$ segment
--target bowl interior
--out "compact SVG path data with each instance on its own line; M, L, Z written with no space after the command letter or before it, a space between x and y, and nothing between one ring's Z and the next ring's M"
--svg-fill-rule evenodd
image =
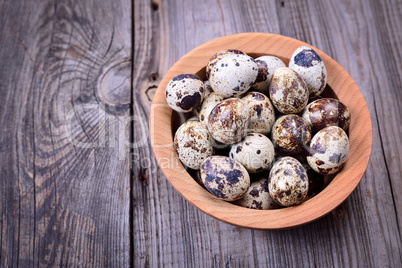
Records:
M372 137L371 122L367 106L359 89L352 79L343 68L326 54L311 46L320 56L326 65L328 76L328 84L322 96L336 98L350 108L352 120L349 129L350 151L348 159L343 169L337 173L329 185L314 197L297 206L274 210L256 210L244 208L218 199L203 188L191 177L180 162L173 148L173 136L176 130L189 116L174 112L167 106L164 93L167 83L175 76L181 73L194 73L205 79L205 66L211 56L222 49L232 48L241 50L254 58L264 55L270 55L278 57L287 64L291 55L296 48L306 44L298 40L278 35L258 33L246 33L223 37L210 41L191 51L183 57L170 69L161 82L156 92L151 109L150 124L151 142L159 164L166 177L175 189L192 204L209 215L228 223L244 227L260 229L280 229L298 226L312 221L326 214L343 202L356 187L366 169L371 149Z

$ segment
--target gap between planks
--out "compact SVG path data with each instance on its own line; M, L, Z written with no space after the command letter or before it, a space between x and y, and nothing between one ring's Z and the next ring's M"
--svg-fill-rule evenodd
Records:
M134 153L134 149L132 145L134 142L134 121L130 119L130 146L129 150L130 154L129 159L129 189L129 237L129 261L130 267L134 267L134 255L135 251L134 242L134 212L133 201L134 171L132 165L134 164L131 158ZM130 118L132 119L134 115L134 86L133 82L134 78L134 64L135 42L135 6L134 1L136 0L131 0L131 53L130 57L131 61L131 67L130 90Z

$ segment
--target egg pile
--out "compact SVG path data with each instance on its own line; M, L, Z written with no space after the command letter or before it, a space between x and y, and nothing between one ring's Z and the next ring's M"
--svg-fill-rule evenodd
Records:
M254 59L242 51L230 49L217 52L206 64L206 82L194 74L181 74L173 78L166 87L166 101L173 111L195 115L177 129L174 138L174 147L183 165L194 173L194 179L213 195L218 198L250 209L276 209L300 204L320 192L324 186L324 178L339 171L345 164L349 151L349 140L346 132L349 126L351 117L349 109L337 99L321 97L327 83L327 73L324 63L318 54L309 47L303 46L296 49L290 59L288 66L280 59L274 56L266 55Z

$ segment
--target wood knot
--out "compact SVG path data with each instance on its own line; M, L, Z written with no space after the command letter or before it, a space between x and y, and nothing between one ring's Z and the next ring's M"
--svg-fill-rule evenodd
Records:
M159 4L155 2L151 2L151 7L153 11L158 11L159 9Z
M160 81L159 74L158 72L153 72L155 73L151 73L148 78L148 82L145 87L146 87L145 92L147 98L149 102L152 102L153 98L158 87L158 85Z
M149 81L152 82L156 81L158 79L159 75L158 73L151 73L149 77Z
M130 104L131 100L131 61L128 59L124 59L122 60L113 62L104 68L99 77L98 83L96 91L98 98L105 103L112 106L122 106Z

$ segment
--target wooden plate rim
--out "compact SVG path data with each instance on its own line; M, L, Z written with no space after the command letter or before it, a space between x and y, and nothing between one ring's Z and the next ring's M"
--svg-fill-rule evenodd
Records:
M222 37L209 41L190 51L175 63L163 78L156 91L152 104L149 123L151 142L155 156L161 169L172 186L190 203L205 213L217 219L227 223L242 227L257 229L283 229L299 226L315 220L325 215L338 206L349 196L359 183L366 169L370 156L372 144L372 129L371 120L368 108L363 96L358 87L351 77L337 62L317 48L296 39L280 35L261 33L242 33ZM316 196L297 206L274 210L254 210L241 207L218 199L201 187L187 172L179 160L173 147L173 140L171 126L172 110L168 107L165 97L165 89L168 82L175 76L182 73L198 73L213 54L221 50L230 48L242 50L246 53L263 54L277 56L288 59L296 48L303 45L311 47L320 55L326 66L328 74L328 83L341 101L350 108L352 118L349 131L350 145L350 152L348 160L343 168L326 188Z

